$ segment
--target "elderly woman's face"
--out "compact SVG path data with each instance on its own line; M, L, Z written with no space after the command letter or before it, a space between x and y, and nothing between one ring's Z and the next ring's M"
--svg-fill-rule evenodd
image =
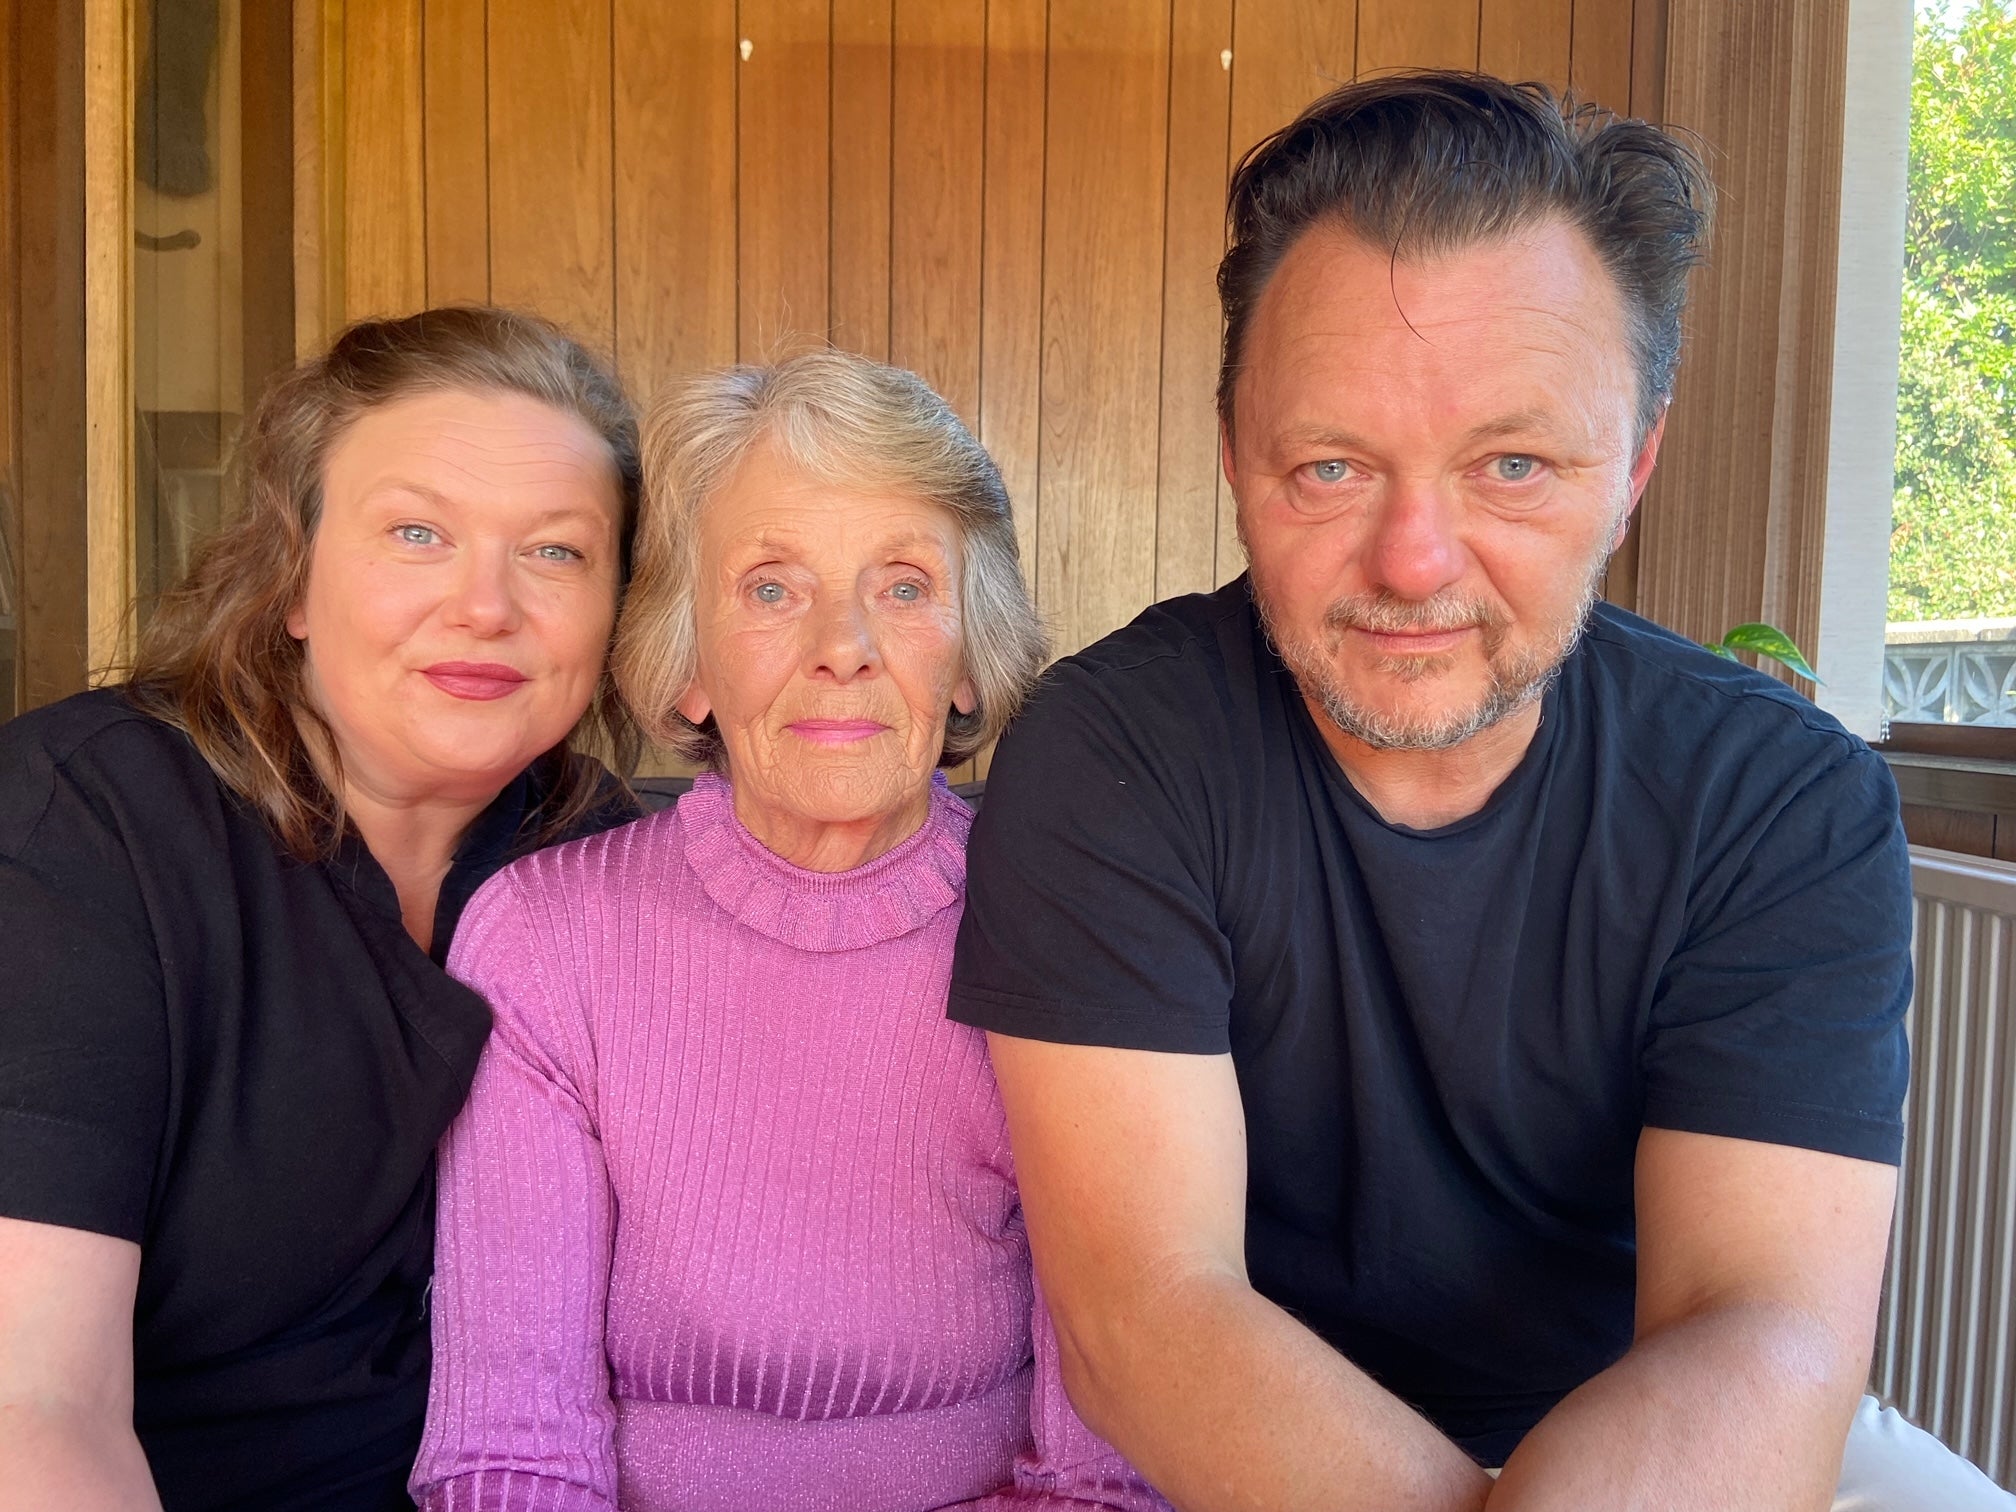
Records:
M386 800L486 799L571 730L591 700L606 656L618 594L621 504L609 449L581 419L523 396L446 391L394 401L358 418L329 451L307 587L287 626L304 644L310 697L335 734L347 782Z
M962 669L959 526L942 506L909 496L824 483L758 449L701 511L696 602L699 671L678 709L695 724L712 713L728 751L729 772L745 822L853 823L883 821L926 805L951 706L970 712L975 698Z

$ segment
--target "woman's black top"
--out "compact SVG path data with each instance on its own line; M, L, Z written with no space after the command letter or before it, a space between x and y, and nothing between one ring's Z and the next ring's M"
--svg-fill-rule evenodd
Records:
M132 1239L143 1248L134 1321L135 1423L166 1509L375 1512L401 1506L424 1415L430 1362L427 1295L433 1261L434 1148L463 1102L491 1021L486 1004L440 969L456 919L473 890L513 854L543 786L529 773L510 785L469 831L441 891L431 960L405 932L390 878L354 840L333 861L305 864L286 855L261 817L227 790L184 735L105 689L18 717L0 733L0 1215ZM632 812L616 799L579 831L607 828Z

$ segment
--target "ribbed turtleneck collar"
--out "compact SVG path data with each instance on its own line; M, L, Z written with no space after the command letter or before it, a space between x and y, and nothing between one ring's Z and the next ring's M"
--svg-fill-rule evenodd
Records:
M934 775L928 816L920 830L870 863L841 873L820 873L796 866L766 849L735 816L731 785L716 774L702 774L676 807L686 859L714 903L742 923L785 945L814 952L844 951L886 942L916 931L963 897L966 841L973 815L938 772Z

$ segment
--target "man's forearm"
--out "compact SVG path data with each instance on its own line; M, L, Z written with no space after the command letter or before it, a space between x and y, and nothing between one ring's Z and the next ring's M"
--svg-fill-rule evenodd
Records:
M0 1508L0 1512L39 1512L59 1506L69 1512L158 1512L161 1506L146 1460L130 1426L66 1409L0 1402Z
M1148 1480L1184 1512L1473 1512L1484 1507L1488 1479L1451 1441L1282 1310L1230 1274L1190 1277L1152 1291L1074 1335L1059 1316L1067 1388L1082 1417L1131 1459Z
M1487 1501L1494 1512L1764 1512L1826 1512L1837 1484L1845 1437L1868 1361L1846 1358L1838 1340L1822 1323L1790 1307L1761 1303L1725 1307L1697 1315L1639 1341L1621 1360L1563 1400L1521 1444Z

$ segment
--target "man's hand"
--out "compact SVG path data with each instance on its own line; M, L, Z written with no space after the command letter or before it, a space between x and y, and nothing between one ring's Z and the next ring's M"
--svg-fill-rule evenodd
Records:
M1834 1499L1847 1429L1867 1378L1896 1181L1891 1167L1821 1153L1714 1136L1647 1129L1637 1158L1638 1290L1636 1340L1624 1358L1568 1397L1520 1444L1488 1502L1493 1512L1824 1512Z
M1243 1111L1230 1056L1200 1056L1050 1044L989 1034L993 1060L1004 1098L1034 1258L1057 1326L1066 1388L1079 1413L1184 1512L1472 1512L1482 1507L1489 1481L1452 1442L1296 1321L1250 1288L1244 1265L1246 1157Z

